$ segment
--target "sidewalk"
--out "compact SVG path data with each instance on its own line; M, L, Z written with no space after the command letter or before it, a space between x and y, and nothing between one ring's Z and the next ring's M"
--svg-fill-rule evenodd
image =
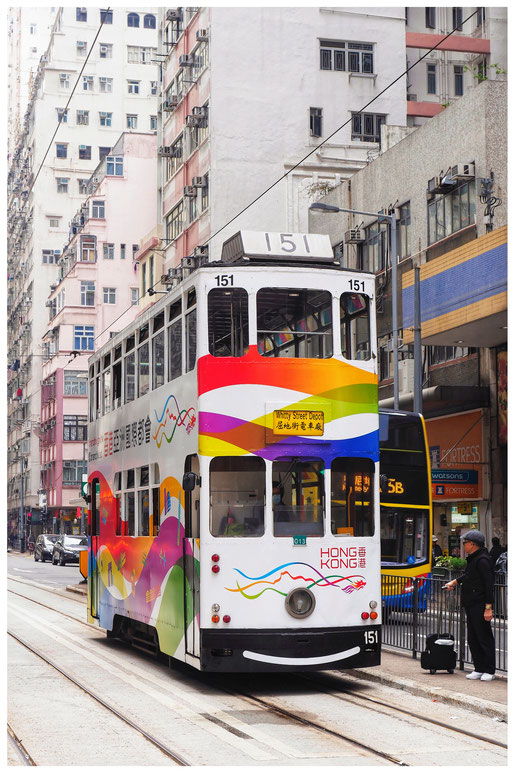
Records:
M453 674L440 671L435 674L431 674L420 667L420 659L413 659L411 654L383 646L380 666L366 669L353 669L355 675L368 680L378 682L390 687L400 688L412 694L427 697L440 702L460 706L484 715L501 719L507 722L507 675L497 674L495 680L488 682L466 679L466 675L473 668L465 666L465 671L455 670Z

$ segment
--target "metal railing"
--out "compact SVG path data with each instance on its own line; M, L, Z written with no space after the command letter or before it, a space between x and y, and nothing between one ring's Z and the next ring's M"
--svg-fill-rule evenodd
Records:
M440 578L409 578L390 575L383 575L382 596L383 615L382 638L383 643L390 646L411 651L414 659L425 649L426 637L433 633L449 633L453 635L458 656L459 669L464 670L464 663L471 664L472 660L467 642L466 617L464 608L461 606L459 586L453 591L444 590L443 586L447 580ZM508 615L507 598L507 585L504 577L495 578L492 629L494 634L496 650L496 669L507 672L507 619Z

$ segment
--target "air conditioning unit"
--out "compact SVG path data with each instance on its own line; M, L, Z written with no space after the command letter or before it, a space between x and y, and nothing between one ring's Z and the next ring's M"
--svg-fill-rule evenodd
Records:
M198 125L199 121L199 117L194 115L189 115L187 116L186 117L186 126L189 127L195 127Z
M203 106L202 107L196 106L195 105L192 109L192 115L198 117L205 117L207 114L207 108Z
M196 33L196 40L200 42L208 41L209 37L208 36L208 30L206 29L198 29Z
M48 62L48 57L46 55L42 55L44 56L41 56L40 61L41 63L45 63Z
M462 163L452 166L450 170L450 176L454 179L469 179L475 177L475 163Z
M414 359L405 359L398 362L398 372L399 394L406 394L414 391Z
M197 267L197 263L196 259L192 256L187 256L181 259L181 264L180 264L182 268L193 269Z
M174 9L168 9L166 12L166 20L169 21L181 21L183 17L182 9L180 8L176 8Z
M195 197L197 194L197 190L195 187L191 186L185 186L184 189L184 196L189 197Z
M417 95L415 94L407 94L407 101L417 101Z
M206 185L206 177L204 176L196 176L192 178L192 186L196 188L204 188Z
M100 53L107 53L108 49L109 48L105 45L100 45ZM100 78L101 81L107 81L107 77L102 77L104 78Z
M196 63L197 59L198 58L191 54L187 54L189 55L181 55L179 58L179 67L187 67L194 66Z
M59 255L61 254L61 250L59 249L54 249L54 255Z
M170 157L171 155L172 146L160 146L158 149L158 155L162 157Z
M428 186L427 191L432 194L436 192L440 186L441 182L441 178L439 177L433 177L435 178L431 178L428 182Z
M52 291L56 289L58 285L58 282L55 282L50 285L50 290Z
M348 244L358 244L364 242L364 235L361 231L359 227L355 227L357 228L352 228L348 231L345 232L344 241Z
M87 42L85 41L77 41L77 48L82 49L87 47Z
M173 111L181 101L181 97L178 95L171 95L163 104L163 111Z

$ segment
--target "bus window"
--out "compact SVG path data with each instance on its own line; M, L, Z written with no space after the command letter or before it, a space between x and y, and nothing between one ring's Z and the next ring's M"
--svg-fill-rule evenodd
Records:
M185 330L186 334L186 372L190 371L194 369L196 362L196 309L195 309L186 315L186 326Z
M381 558L383 566L393 565L397 566L402 565L409 566L427 561L430 553L428 534L429 514L427 510L417 509L381 507Z
M210 470L210 531L213 536L222 537L256 537L264 534L265 461L260 457L216 457L211 461Z
M135 368L135 353L133 352L126 356L124 361L125 377L125 404L135 399L135 377L136 373Z
M141 396L145 394L149 391L150 383L150 378L149 347L149 343L147 342L138 348L138 396Z
M332 533L337 535L370 536L374 535L374 463L369 458L334 458L331 468L331 525Z
M208 297L208 330L209 350L210 354L216 357L242 357L248 352L249 342L248 315L248 294L243 288L217 288L210 291Z
M317 290L276 288L265 288L257 292L257 339L258 351L262 356L273 357L306 358L328 358L332 356L332 300L330 292Z
M272 504L274 527L274 536L290 536L297 535L324 536L324 463L321 459L301 460L289 458L274 461L272 467Z
M165 369L164 359L165 345L164 330L162 330L154 336L152 340L152 367L153 371L152 380L152 389L156 389L164 384L164 367Z
M342 293L340 300L340 315L341 335L342 355L348 360L369 360L371 356L369 300L368 296L356 293Z
M172 323L168 329L168 380L171 381L182 375L182 321L180 317Z

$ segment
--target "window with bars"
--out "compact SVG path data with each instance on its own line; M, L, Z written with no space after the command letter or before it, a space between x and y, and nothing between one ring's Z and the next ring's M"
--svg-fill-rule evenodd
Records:
M65 396L87 396L87 371L64 371L64 384L63 391Z
M381 126L386 122L386 116L382 114L358 113L352 113L351 139L366 142L371 142L380 143L381 137Z
M428 243L433 244L475 222L475 180L464 182L449 193L442 195L438 195L428 203Z
M87 440L87 416L83 415L63 415L63 441L83 441Z
M320 40L320 69L325 70L343 71L366 74L374 74L374 44L348 41L342 41Z

